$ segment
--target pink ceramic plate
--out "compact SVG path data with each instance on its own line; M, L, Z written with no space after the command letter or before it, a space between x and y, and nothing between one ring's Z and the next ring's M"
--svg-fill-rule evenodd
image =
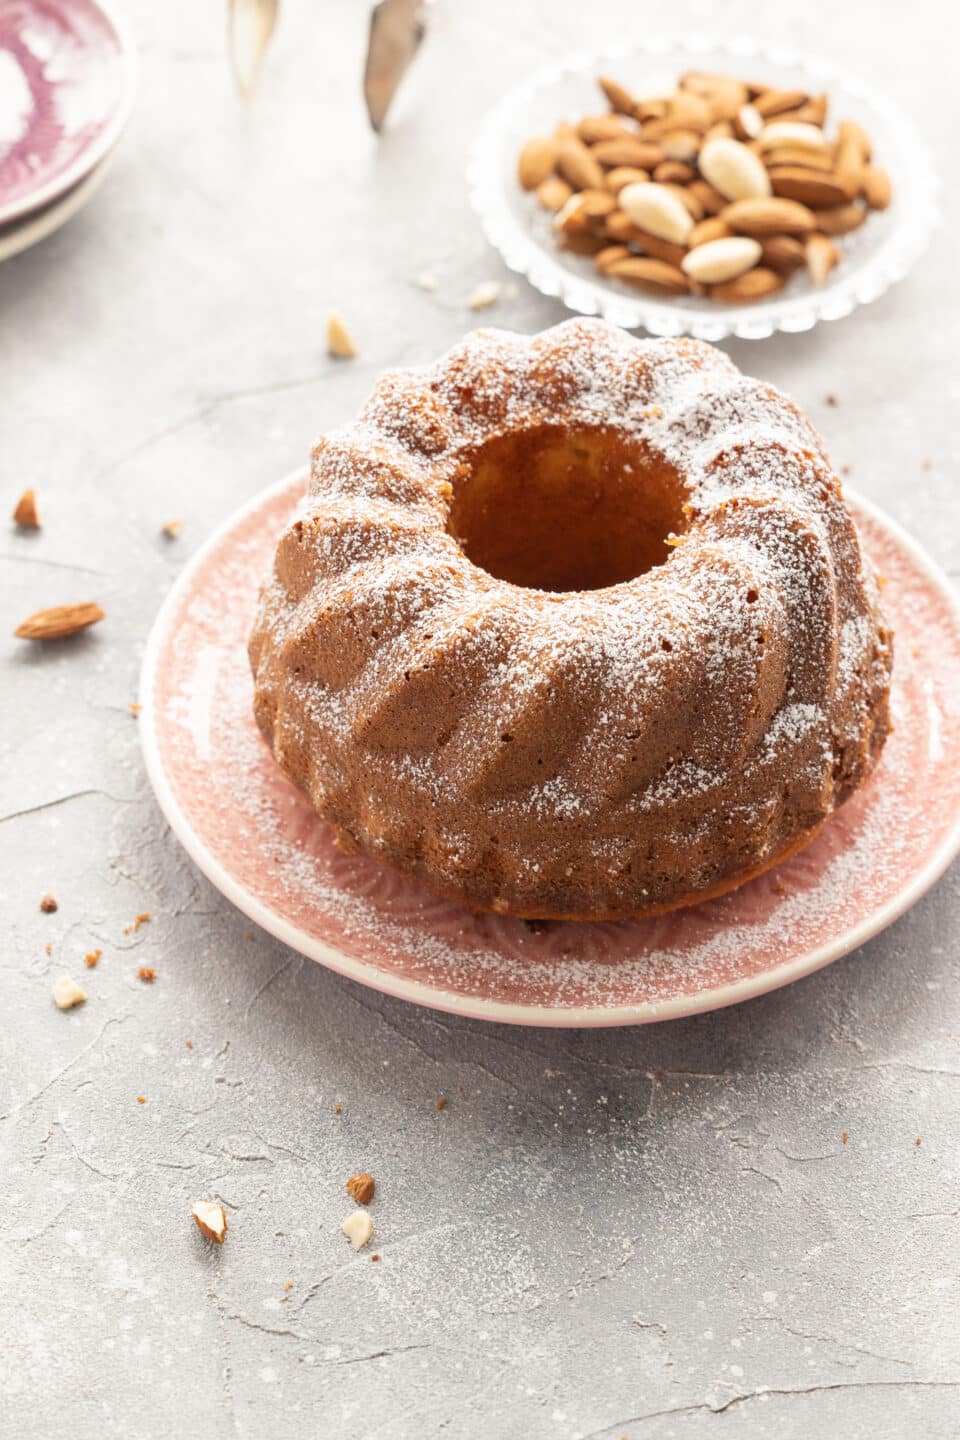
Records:
M427 893L360 856L341 853L302 796L283 778L254 726L245 644L261 575L306 483L302 472L256 498L213 537L182 574L158 616L143 663L141 724L148 772L170 826L207 877L251 919L301 953L378 990L440 1009L501 1022L558 1026L600 1026L655 1021L729 1005L803 977L864 942L904 912L938 878L960 846L960 618L945 581L906 535L860 499L853 502L865 542L887 580L885 597L896 631L894 731L875 777L801 854L724 898L646 921L551 924L538 933L510 918L473 914Z
M4 224L52 202L89 173L115 144L130 112L135 82L135 56L123 27L93 0L0 0L0 224Z

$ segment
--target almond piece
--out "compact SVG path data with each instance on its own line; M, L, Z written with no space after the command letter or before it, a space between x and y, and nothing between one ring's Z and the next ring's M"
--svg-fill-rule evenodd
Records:
M633 223L657 237L678 244L685 244L693 227L693 218L675 192L662 185L654 183L626 186L619 196L619 204Z
M811 124L792 121L773 121L765 126L757 140L763 152L783 145L820 150L825 142L824 134L820 128Z
M537 199L541 206L548 211L554 212L562 208L573 193L572 187L565 180L558 176L551 176L540 184L537 188Z
M55 1004L61 1010L69 1009L86 1001L88 997L79 985L70 976L62 976L54 984L52 990L52 997Z
M608 189L615 195L628 184L635 183L644 183L650 180L650 174L645 170L637 167L623 166L615 168L607 173L605 182Z
M690 183L689 191L698 201L705 213L715 217L727 205L727 199L703 178Z
M602 188L604 181L604 173L593 152L577 139L566 139L559 144L557 158L557 170L577 191L590 188ZM626 142L607 142L613 144Z
M375 1193L375 1181L373 1176L366 1172L360 1172L347 1179L345 1186L347 1192L355 1199L358 1204L367 1205L372 1201Z
M341 1229L350 1241L355 1251L357 1251L367 1244L372 1237L373 1231L373 1225L369 1213L365 1210L356 1210L343 1221Z
M341 316L336 312L330 312L327 321L327 348L331 356L342 359L355 358L358 352L355 344Z
M173 540L179 537L183 526L183 520L176 518L163 523L161 530L163 534L167 539Z
M585 212L581 193L574 193L555 215L553 219L553 228L559 233L567 235L589 231L591 227L589 220Z
M205 1237L217 1244L221 1244L229 1227L223 1206L205 1201L197 1201L192 1208L191 1215L198 1228Z
M833 174L795 165L777 166L769 165L768 170L774 194L780 196L797 200L809 206L828 207L842 204L850 197L846 189Z
M710 241L689 251L681 263L682 270L690 278L706 285L718 284L735 279L756 265L761 255L761 245L755 239L739 236L731 236Z
M578 126L578 136L584 143L589 145L606 140L621 138L633 138L636 132L627 125L623 119L610 114L606 115L585 117Z
M641 257L631 257L611 265L609 273L618 278L644 289L663 294L679 295L689 292L688 281L680 269L660 260Z
M796 201L778 197L739 200L724 208L720 216L734 231L760 236L780 233L804 235L812 232L817 227L813 211Z
M105 618L105 611L95 602L80 602L50 607L36 612L21 623L14 632L15 637L31 640L44 641L65 638L78 634Z
M757 267L739 276L735 279L712 287L710 291L711 298L726 303L746 303L764 298L780 290L784 283L783 277L775 272L764 267Z
M871 209L882 210L888 207L892 198L892 189L890 179L886 170L874 164L868 164L864 166L863 177L863 193L867 204Z
M806 92L799 90L786 91L775 89L769 89L755 99L753 106L762 118L767 118L787 111L794 110L808 102L808 96Z
M785 235L773 235L761 238L761 261L762 265L785 275L791 273L805 264L805 249L802 241L793 236Z
M501 283L492 279L478 283L467 297L467 306L472 310L479 310L487 308L493 305L499 300L501 293Z
M865 208L855 202L830 208L814 210L815 229L827 235L842 235L852 232L865 222L867 212Z
M687 185L696 178L696 171L689 165L681 161L668 159L662 162L654 170L652 177L654 182L679 185Z
M619 139L604 141L592 146L589 152L596 162L610 167L633 166L650 171L666 157L661 146L638 138L624 137Z
M731 200L741 200L769 196L771 192L770 180L762 161L742 143L733 139L716 139L704 145L698 157L699 168L706 181L719 193Z
M637 101L623 86L608 77L598 76L597 83L608 101L613 111L623 114L632 116L636 107Z
M618 244L606 246L595 255L594 260L595 268L601 273L606 273L613 264L623 259L629 258L630 252L628 245Z
M40 529L41 525L37 504L36 493L34 489L26 489L21 496L17 503L12 516L14 523L23 528L32 529Z
M526 142L519 154L517 165L517 174L520 185L525 190L534 190L553 173L557 161L558 145L554 138L534 137Z
M829 274L841 257L841 253L833 240L823 234L813 234L807 238L805 246L805 261L811 279L814 285L818 287L824 284Z
M731 236L734 232L722 221L716 217L709 217L696 224L688 239L688 247L692 249L715 240Z

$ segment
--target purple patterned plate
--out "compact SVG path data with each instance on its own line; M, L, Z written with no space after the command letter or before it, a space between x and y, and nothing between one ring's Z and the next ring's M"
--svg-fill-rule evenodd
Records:
M115 145L129 114L135 86L135 53L123 26L92 0L0 0L0 226L49 204L86 176Z

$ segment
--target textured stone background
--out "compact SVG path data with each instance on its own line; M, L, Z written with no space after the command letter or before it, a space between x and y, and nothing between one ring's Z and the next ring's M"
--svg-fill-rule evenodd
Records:
M384 999L300 959L257 932L199 877L164 826L145 782L131 714L142 644L161 597L194 547L241 502L303 460L315 431L352 413L381 367L433 357L474 321L463 301L475 282L504 277L467 211L462 162L478 117L506 85L551 54L623 33L623 4L438 4L428 46L380 146L366 132L357 94L365 6L289 0L254 110L237 103L224 62L220 5L130 5L143 59L140 103L113 174L88 212L33 252L0 266L0 396L4 508L27 482L40 488L47 523L41 535L4 537L0 634L41 604L95 596L110 616L87 640L40 650L1 640L0 847L0 1432L5 1436L266 1437L286 1422L318 1436L646 1440L765 1437L953 1437L960 1431L958 870L879 940L812 979L738 1009L643 1031L532 1033L459 1022ZM955 227L909 280L876 305L816 333L730 349L738 363L780 384L805 404L859 484L959 573ZM764 34L845 58L914 109L944 172L955 179L955 13L944 5L741 4L672 4L668 24ZM343 1177L362 1166L377 1174L377 1266L345 1246ZM221 1251L205 1247L188 1217L192 1200L213 1192L229 1203L232 1229ZM527 331L560 319L559 309L523 288L484 318ZM321 330L331 304L347 315L363 351L351 366L327 360ZM88 981L87 1006L63 1015L50 1004L51 981L67 969ZM164 543L157 530L172 515L185 518L182 539ZM425 265L442 281L435 297L411 283ZM38 913L44 890L59 896L59 914ZM140 963L157 967L153 988L133 978ZM123 928L144 909L154 918L134 936ZM103 948L97 970L83 972L83 952Z

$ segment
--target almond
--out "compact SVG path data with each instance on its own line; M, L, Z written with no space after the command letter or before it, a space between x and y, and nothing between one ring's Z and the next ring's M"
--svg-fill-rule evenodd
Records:
M796 165L776 166L770 165L768 170L774 194L800 201L810 206L828 207L844 203L850 197L835 175Z
M708 98L682 88L670 97L665 118L670 125L703 132L718 118L712 104Z
M788 121L813 125L822 129L826 116L826 97L822 96L813 99L798 108L781 113L775 118L779 121Z
M688 293L689 288L687 279L679 268L659 260L640 257L630 257L614 264L609 271L615 277L649 290L676 295Z
M706 214L716 216L725 206L728 200L704 179L693 181L688 190L698 201Z
M748 139L756 139L761 133L764 127L764 118L753 103L747 103L738 111L737 120L738 127Z
M732 280L712 287L710 292L711 297L724 303L745 303L758 300L777 292L784 284L783 276L763 267L756 267Z
M841 199L832 203L840 203L853 200L860 192L864 181L865 160L859 139L854 132L847 132L838 142L835 160L835 175L841 190Z
M666 160L660 163L653 172L652 178L655 182L682 185L687 185L696 177L696 172L689 164L676 160Z
M611 212L616 208L616 200L608 189L593 190L589 189L580 193L579 200L582 213L589 220L601 219Z
M768 168L781 165L796 165L828 172L834 169L835 160L834 147L825 143L822 148L818 150L812 147L778 146L764 153L764 162Z
M12 516L14 523L23 528L35 529L42 528L37 505L36 492L32 489L27 489L23 493L17 503Z
M14 632L15 637L31 640L44 641L65 638L78 634L105 618L105 611L95 602L80 602L50 607L36 612L25 620Z
M582 233L591 229L590 222L584 210L582 197L582 193L574 193L553 217L553 226L556 231L568 236L577 233Z
M606 246L595 255L594 260L595 268L601 273L606 273L613 264L623 259L629 258L630 252L628 245L615 244Z
M863 193L867 204L871 209L882 210L887 208L891 201L892 195L892 188L888 173L881 167L868 163L864 168L863 175Z
M697 155L701 145L701 135L691 129L680 128L666 131L660 139L660 144L666 159L686 162L694 159Z
M562 142L571 139L578 139L576 127L566 120L562 120L556 126L553 133L553 138L558 142Z
M818 287L824 284L829 274L841 257L841 252L830 238L821 234L813 234L807 238L805 246L805 258L808 271L813 284Z
M704 143L710 140L720 138L734 138L734 128L732 122L725 120L721 120L710 126L704 134L703 139Z
M675 196L689 213L695 223L702 219L705 213L703 205L697 196L691 192L691 186L684 186L666 182L663 187Z
M628 239L631 244L641 249L645 255L655 258L675 267L679 267L686 253L686 247L666 240L650 233L631 223Z
M828 235L841 235L852 232L865 222L867 211L855 202L843 205L814 211L815 229Z
M593 256L604 247L605 241L602 235L588 231L576 231L558 236L558 242L561 248L581 256Z
M812 232L816 227L814 215L810 209L796 201L778 197L739 200L728 206L721 212L721 218L736 231L759 236L779 233L806 234Z
M762 150L766 151L784 145L821 150L824 144L825 138L820 128L810 124L792 121L775 121L766 125L758 138L758 142Z
M557 170L577 191L589 188L601 188L604 183L603 171L592 151L578 140L571 138L560 142L557 154ZM607 142L613 144L624 142Z
M861 161L865 163L872 158L872 142L866 130L856 121L849 119L844 119L838 125L838 141L841 146L847 144L856 152Z
M619 139L604 141L593 146L589 152L596 162L612 167L633 166L650 171L666 157L660 145L648 142L639 138L624 137Z
M650 179L649 173L644 169L628 166L620 166L615 168L607 173L605 182L608 188L616 195L625 185L633 183L644 183Z
M735 139L716 139L705 144L700 152L698 162L702 175L713 188L728 199L738 200L769 196L771 192L770 180L762 161L743 144Z
M327 324L327 347L331 356L342 359L355 358L358 352L355 343L342 318L338 313L332 312L328 315Z
M716 284L731 281L756 265L761 255L761 247L758 241L747 237L733 236L709 241L689 251L681 263L681 268L687 276L704 284Z
M766 118L776 115L784 111L793 110L807 103L808 97L806 92L799 90L787 90L769 89L755 99L753 106L761 117Z
M537 200L544 209L554 212L562 208L573 193L571 186L559 176L551 176L540 184L537 188Z
M626 115L632 115L636 107L636 100L625 88L617 82L606 77L600 76L597 82L613 110Z
M788 274L803 266L805 262L805 250L803 242L793 236L785 235L774 235L761 238L761 264L782 274Z
M708 102L714 115L721 120L732 120L746 101L748 97L746 88L741 81L726 75L707 72L688 72L681 77L680 83L683 88L701 96Z
M718 239L725 238L733 234L732 229L717 217L709 217L696 224L688 239L688 245L691 249Z
M578 129L578 136L584 143L589 145L602 141L626 137L633 138L636 132L615 115L606 115L585 117L580 123Z
M375 1181L373 1176L365 1172L360 1172L350 1177L346 1182L345 1187L348 1193L355 1199L358 1204L367 1205L372 1201L375 1193Z
M657 237L678 244L685 244L693 227L693 219L675 192L662 185L648 183L624 187L619 197L620 205L633 223Z
M534 190L553 172L557 161L558 145L555 139L535 136L524 145L518 158L517 172L519 183L524 190Z

